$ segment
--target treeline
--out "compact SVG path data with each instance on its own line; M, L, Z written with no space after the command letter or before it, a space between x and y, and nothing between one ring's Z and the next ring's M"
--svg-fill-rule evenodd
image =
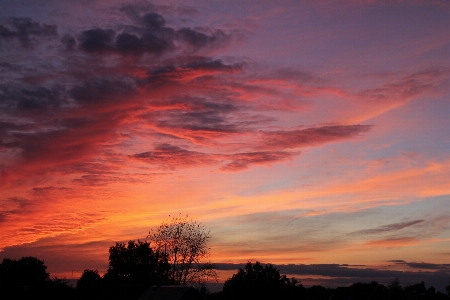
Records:
M24 257L18 260L4 259L0 266L0 299L66 299L71 300L88 299L96 300L117 299L131 299L136 300L148 289L154 285L167 285L172 284L168 275L167 263L153 251L146 242L135 242L131 241L127 244L119 243L110 248L110 255L109 268L105 274L100 275L97 270L85 270L75 286L70 286L66 279L51 278L43 261L33 257ZM387 287L376 282L366 283L356 283L348 287L334 289L317 286L306 288L293 278L288 278L271 265L263 265L258 262L253 264L249 262L244 269L240 269L224 283L223 291L216 293L202 293L202 297L206 300L244 300L255 299L318 300L329 300L350 299L355 300L378 299L382 300L450 299L450 283L447 287L447 295L435 291L434 287L426 287L424 282L402 287L397 277Z
M174 284L169 272L170 266L166 255L152 249L148 242L136 241L131 241L127 243L117 243L109 249L109 267L105 274L100 275L97 270L85 269L75 287L72 287L66 279L51 278L43 261L34 257L24 257L18 260L4 259L0 265L0 299L101 299L125 299L136 300L148 290L152 285L170 285Z
M447 295L435 291L434 287L426 288L424 282L402 287L397 277L388 287L375 282L367 283L356 283L348 287L331 289L320 286L306 288L294 278L288 278L271 265L267 265L247 263L244 269L240 269L230 278L225 281L222 292L209 293L205 287L207 282L217 278L217 274L209 260L206 242L210 234L201 223L180 215L163 224L148 236L154 248L146 241L130 241L126 243L117 243L109 249L109 266L105 274L99 274L98 270L85 269L74 287L65 279L51 278L43 261L34 257L24 257L18 260L4 259L0 265L0 299L39 299L96 300L138 300L151 286L174 285L192 285L200 291L199 297L205 300L284 300L337 300L341 299L362 300L381 300L450 299L450 283L447 287Z
M395 278L391 284L385 286L374 281L370 283L356 283L348 287L340 287L335 289L318 286L314 286L307 288L302 285L294 278L289 279L270 264L264 266L257 262L254 264L248 262L244 269L241 269L229 279L225 281L223 291L209 295L208 300L242 300L255 299L316 300L339 300L343 299L360 300L388 300L445 299L450 299L450 281L447 287L447 295L440 292L436 292L434 287L426 288L424 282L402 287L398 278Z

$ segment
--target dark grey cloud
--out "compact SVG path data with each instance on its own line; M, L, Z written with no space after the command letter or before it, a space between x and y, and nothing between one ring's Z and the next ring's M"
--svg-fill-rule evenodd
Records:
M224 64L221 59L212 60L208 60L204 59L206 60L200 60L188 63L182 66L182 68L189 69L201 70L210 71L231 72L239 71L242 70L242 64Z
M86 175L83 175L79 178L74 179L73 182L84 186L105 186L111 183L112 183L120 181L120 177L98 174L90 174Z
M372 104L381 104L393 102L405 102L435 88L441 80L450 74L450 68L443 66L438 67L434 67L418 71L407 75L400 79L378 87L362 91L356 95L359 97Z
M174 29L163 27L165 22L163 17L155 13L151 13L143 16L141 21L143 27L133 26L129 26L127 31L118 33L112 29L93 28L82 32L78 37L79 49L87 52L112 52L126 54L139 55L145 53L160 54L174 49Z
M374 234L386 232L395 231L424 222L424 220L415 220L413 221L396 223L385 225L375 228L371 229L367 229L354 232L351 234Z
M256 131L255 127L262 125L266 128L277 118L263 115L258 105L238 99L244 88L248 93L265 93L260 86L245 83L245 64L236 59L207 57L207 51L194 52L225 44L233 34L217 29L202 27L191 28L182 26L172 20L166 21L159 7L149 5L144 9L123 6L121 10L130 19L108 27L90 26L88 30L63 35L60 39L61 46L52 48L60 60L47 64L23 62L0 63L1 70L5 70L7 81L0 85L0 106L8 115L8 120L0 130L0 148L18 159L19 169L13 171L2 165L3 178L24 172L72 171L78 175L74 182L81 185L105 185L119 178L110 174L102 176L85 168L77 168L100 156L105 157L108 150L137 135L165 138L153 150L115 159L121 163L130 157L171 169L216 164L221 171L239 171L255 165L268 165L290 160L297 155L292 149L351 138L370 129L367 125L327 126L295 130ZM12 19L10 27L1 28L6 39L20 32L25 37L56 35L56 28L27 19ZM190 143L208 146L223 144L223 151L210 153L188 149ZM139 132L141 123L150 128L148 133ZM240 140L231 146L227 143L235 137ZM291 77L308 75L288 73ZM243 141L247 136L252 137L250 142Z
M242 109L237 105L227 101L214 101L199 97L184 96L170 99L167 101L156 101L149 104L155 107L167 107L164 111L151 112L144 117L161 129L167 134L173 133L174 137L182 133L182 134L193 138L199 141L203 141L212 135L221 134L234 134L240 132L239 125L233 119L233 114L238 112Z
M388 262L402 263L406 263L406 261L402 260L389 260Z
M78 36L78 42L74 40L72 36L66 36L61 40L66 49L74 49L77 43L80 50L92 53L116 53L124 55L141 55L145 53L160 55L171 52L174 50L195 51L204 48L216 47L224 44L230 39L231 35L221 30L215 30L208 28L199 28L195 29L187 28L182 28L178 29L170 27L166 27L166 22L163 16L157 13L153 12L146 13L141 16L134 10L129 7L121 9L121 11L133 16L134 23L130 24L123 24L123 29L119 31L112 29L94 28L81 32Z
M34 126L29 124L18 124L11 122L0 122L0 150L3 150L13 148L18 148L22 145L22 141L21 140L17 138L16 134L11 133L14 132L27 131L34 128Z
M78 38L79 44L80 49L89 52L97 52L108 51L113 50L114 39L116 34L114 30L108 29L94 28L82 32Z
M230 35L226 34L223 30L216 30L212 31L209 35L205 33L199 31L199 29L182 28L177 31L177 33L180 39L195 49L198 49L206 47L216 47L225 43L230 40Z
M246 169L251 165L266 165L283 161L292 160L294 156L298 155L299 153L288 152L280 151L266 151L264 152L257 152L237 153L230 156L231 162L221 167L221 170L226 171L240 171Z
M213 60L209 58L203 57L187 57L195 60L177 65L168 65L159 67L151 71L149 75L174 74L174 77L178 77L177 73L181 73L191 71L215 71L223 73L227 73L236 72L242 70L243 65L242 63L226 64L222 60L218 59Z
M145 46L144 41L135 34L126 33L122 33L116 38L118 39L114 42L116 47L119 52L127 53L127 52L131 53L135 52L136 53L141 53L145 51Z
M117 38L115 44L116 49L119 53L126 54L135 54L150 53L159 55L163 53L171 50L175 48L173 41L161 34L157 35L150 32L148 32L139 37L135 34L125 33L121 33Z
M313 146L354 137L361 133L368 132L372 127L372 125L332 125L326 126L294 130L275 131L267 132L261 132L263 146L269 149L290 148L295 148Z
M33 194L36 195L42 196L46 196L50 193L54 192L55 191L63 191L70 190L70 188L64 187L46 186L44 187L34 187L32 190Z
M61 38L61 42L64 46L66 50L75 50L76 46L77 46L77 42L75 38L71 35L70 34L66 34Z
M131 175L127 173L125 174L117 171L115 172L109 172L112 174L92 174L82 175L81 177L73 179L72 182L83 186L92 186L96 187L101 186L107 186L107 185L119 182L124 183L124 182L131 183L148 183L156 177L163 175L159 173L145 173L139 174L135 173Z
M65 165L70 166L71 164L80 163L93 156L105 150L101 147L98 147L102 142L115 139L115 128L122 117L107 117L102 118L96 116L77 118L68 118L53 116L47 114L48 120L42 121L36 117L37 124L25 124L25 125L6 123L7 128L0 131L0 148L17 150L16 155L22 163L17 166L12 173L6 168L1 171L5 173L4 180L7 180L8 174L12 175L22 173L31 174L54 168L58 168ZM77 172L75 169L71 172Z
M65 91L64 87L56 85L50 87L37 85L13 83L11 84L0 84L0 105L3 109L23 111L38 110L46 110L50 108L54 109L60 106L65 100Z
M238 112L241 108L235 104L228 102L214 102L210 100L200 97L196 97L184 96L182 97L178 97L163 101L153 101L149 104L156 107L165 106L169 106L175 109L177 108L181 111L186 112L206 112L212 114L225 113Z
M409 262L402 260L391 260L388 262L393 262L399 265L404 265L415 269L434 270L449 271L450 273L450 264L439 264L419 262Z
M72 88L69 93L74 99L82 103L88 104L91 103L102 103L106 104L115 101L120 100L127 101L127 96L131 96L135 91L136 87L133 79L129 78L100 77L89 79L83 83Z
M159 145L152 151L145 152L133 155L132 157L138 159L145 161L149 163L158 164L166 167L173 168L184 168L194 166L206 165L211 164L217 162L217 158L213 155L207 155L209 154L194 151L190 151L177 146L174 146L166 143Z
M153 13L158 13L163 15L167 15L177 19L186 20L186 17L192 17L199 14L199 12L196 8L187 6L158 5L154 4L145 2L139 2L141 3L125 4L119 7L119 12L126 14L131 20L140 21L142 14Z
M226 133L231 133L239 131L236 124L230 123L227 117L223 116L221 111L205 110L206 111L171 112L167 114L169 116L169 120L158 121L158 127L177 127L192 131L204 131Z
M0 201L0 223L5 222L7 221L8 217L12 216L13 215L24 214L29 207L34 204L29 200L24 198L14 197L10 197L12 198L5 199Z
M317 275L337 277L366 278L386 277L387 278L402 277L401 274L408 274L410 277L413 272L392 270L383 270L371 268L367 268L363 266L355 266L343 264L310 264L312 265L299 264L279 265L275 264L273 266L280 270L281 273L286 274L309 275ZM234 270L245 267L245 264L227 264L215 264L215 267L219 270ZM432 275L434 273L428 273L422 272L421 274ZM420 279L420 274L417 274L416 278Z
M426 263L420 262L422 263L413 262L409 262L405 264L412 268L420 269L435 270L445 270L450 272L450 264L440 264Z
M152 12L150 13L145 14L141 17L141 21L144 26L148 28L157 29L164 27L166 23L165 19L160 15L156 13Z
M145 152L132 155L131 158L142 160L148 163L160 165L172 168L180 168L193 167L203 165L220 164L227 161L230 161L219 169L225 171L240 171L246 169L252 165L265 165L290 160L298 153L278 151L266 152L253 152L229 154L211 154L200 152L187 150L180 147L167 144L161 144L152 151Z
M12 17L12 18L7 19L7 24L3 25L0 24L0 40L10 40L15 39L19 40L23 47L27 47L32 46L33 42L37 42L32 38L40 37L57 36L57 26L53 25L41 24L32 20L31 18Z

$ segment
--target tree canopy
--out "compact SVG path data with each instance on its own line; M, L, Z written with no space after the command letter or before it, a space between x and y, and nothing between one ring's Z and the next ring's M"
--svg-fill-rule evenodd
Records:
M164 254L170 266L169 271L169 283L175 285L198 284L202 284L209 280L217 278L217 274L209 260L209 249L207 246L207 241L210 237L203 224L194 220L179 216L173 218L167 222L163 222L155 232L150 232L148 237L151 241L157 251Z
M90 299L99 299L104 292L103 281L102 277L98 272L98 270L85 269L82 274L80 278L77 282L76 289L79 297L87 300Z
M46 272L47 266L45 266L44 262L34 257L24 257L18 260L4 259L0 266L0 287L3 289L7 288L20 287L36 287L41 285L45 283L45 281L49 279L49 273Z
M109 248L109 267L104 277L107 293L111 299L132 299L140 296L153 285L168 284L168 265L163 253L153 250L148 242L143 242L138 240L137 242L130 240L127 244L123 243L116 243L116 245Z
M0 299L31 299L32 297L35 299L54 299L69 299L73 296L73 291L71 287L67 285L67 280L55 278L50 279L50 274L46 271L47 267L42 260L30 256L15 260L5 258L0 265Z
M294 278L290 279L284 275L280 275L280 272L270 264L263 265L258 261L254 264L248 262L243 270L241 269L229 279L225 281L223 289L224 295L229 299L275 299L281 295L286 296L292 294L292 290L298 283Z

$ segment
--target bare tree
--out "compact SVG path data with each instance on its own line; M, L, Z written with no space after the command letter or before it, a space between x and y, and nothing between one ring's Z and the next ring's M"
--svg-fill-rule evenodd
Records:
M165 253L166 258L170 266L169 277L171 284L177 285L198 284L202 285L208 280L217 280L217 274L209 260L209 249L206 244L210 236L202 223L188 218L188 216L184 217L179 216L162 223L155 232L150 232L148 237L151 241L153 247L161 253Z

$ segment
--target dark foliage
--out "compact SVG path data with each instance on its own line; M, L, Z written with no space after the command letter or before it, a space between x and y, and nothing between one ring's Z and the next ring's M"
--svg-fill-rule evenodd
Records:
M69 300L71 299L75 299L75 290L69 283L66 279L60 279L55 277L55 278L46 281L46 285L44 289L41 294L42 295L41 299L54 300L65 299ZM31 298L26 298L29 299Z
M117 243L109 249L109 268L104 276L104 283L107 299L137 299L147 290L154 285L166 284L168 281L168 265L163 253L153 251L148 242L134 241L129 241L128 244L122 243Z
M432 286L427 289L424 282L404 287L401 286L398 278L395 278L387 287L374 281L367 283L356 283L348 287L341 287L333 289L328 289L321 286L313 286L309 288L304 287L293 278L289 279L279 273L279 271L270 265L262 266L258 261L254 264L249 262L244 269L239 269L239 271L226 281L222 292L209 294L208 300L271 299L284 299L288 300L292 299L303 300L326 300L330 299L335 300L343 299L362 300L420 300L442 300L450 298L444 294L436 291ZM446 290L450 293L450 283Z
M450 280L449 278L449 283L446 287L447 295L449 299L450 297Z
M18 260L4 259L0 266L0 299L20 300L25 299L66 299L71 300L137 299L147 291L152 285L166 285L170 283L169 272L169 266L165 257L152 249L149 243L138 241L130 241L126 243L117 243L109 249L110 255L110 265L106 274L102 278L97 270L86 269L78 281L75 289L69 285L67 280L55 278L51 279L44 262L34 257L24 257ZM341 299L364 300L441 300L450 299L450 282L446 287L447 295L440 292L436 292L434 286L427 287L423 281L419 283L402 287L397 277L387 287L374 281L369 283L356 283L348 287L340 287L332 290L321 286L304 287L294 278L289 279L270 264L264 266L258 262L254 264L248 262L244 269L240 270L225 282L223 291L216 293L200 293L208 300L272 299L299 300L337 300Z
M4 259L0 265L0 294L2 299L73 299L74 295L73 289L67 285L67 280L55 278L50 279L50 275L46 271L47 267L45 266L44 262L34 257L24 257L18 260Z
M294 279L289 279L284 275L280 275L279 271L270 264L263 266L258 262L254 264L248 262L244 269L241 269L224 283L223 294L226 299L276 299L282 298L287 299L292 298L304 288L301 285L297 286L297 281Z
M97 270L85 269L82 275L78 281L76 286L77 294L78 298L87 300L94 299L101 299L104 293L104 289L103 278L99 275Z

